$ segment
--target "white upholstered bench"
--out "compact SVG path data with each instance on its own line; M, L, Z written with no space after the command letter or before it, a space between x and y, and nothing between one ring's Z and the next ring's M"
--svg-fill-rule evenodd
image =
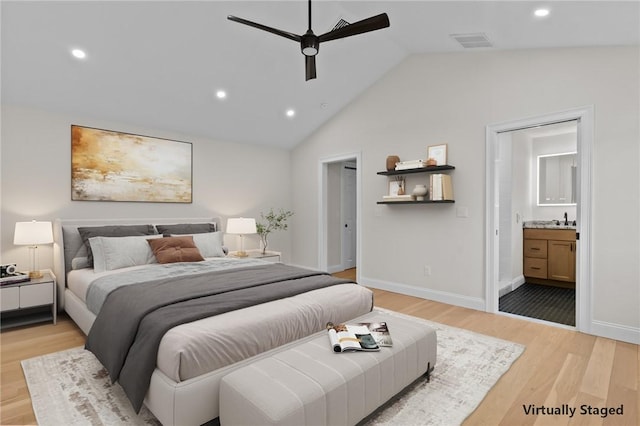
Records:
M393 341L393 347L384 347L378 352L359 352L333 353L326 331L301 340L299 344L250 364L229 374L222 379L220 391L220 424L225 425L354 425L366 417L422 375L430 373L436 362L436 331L421 321L401 314L375 311L348 322L369 322L386 321Z

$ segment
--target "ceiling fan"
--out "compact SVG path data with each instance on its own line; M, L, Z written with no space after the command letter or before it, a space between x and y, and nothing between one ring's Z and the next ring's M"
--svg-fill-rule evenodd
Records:
M308 29L305 34L299 35L284 31L230 15L228 17L229 20L257 28L289 39L300 43L302 53L305 57L306 80L316 79L316 64L315 57L319 50L320 43L352 36L385 28L391 26L386 12L351 24L332 29L332 30L319 36L315 35L311 28L311 0L308 0L308 20L309 24Z

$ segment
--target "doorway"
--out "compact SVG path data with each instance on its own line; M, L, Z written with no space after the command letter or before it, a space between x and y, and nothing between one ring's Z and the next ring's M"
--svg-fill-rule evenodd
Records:
M357 276L360 254L360 236L361 174L359 169L360 159L360 153L353 153L324 159L320 161L320 172L319 229L318 264L320 269L334 273L355 268Z
M589 266L590 252L590 241L591 157L591 149L593 142L593 107L585 107L577 109L526 119L487 126L486 143L486 181L487 185L486 198L486 294L486 311L495 313L499 313L499 300L501 285L501 260L503 272L507 262L518 263L511 255L509 261L504 260L505 249L516 254L520 247L512 247L513 235L522 227L522 223L515 224L511 222L528 218L510 212L505 219L504 204L509 201L505 194L505 183L500 181L511 180L500 171L505 168L504 162L508 154L501 151L500 139L512 132L575 121L577 128L577 144L576 211L575 215L576 225L576 258L575 323L578 330L588 332L591 322L591 311L590 307L591 293L590 286L591 278ZM531 191L527 190L531 200Z
M577 206L575 198L577 162L577 120L562 122L498 133L499 161L498 165L499 187L498 193L499 215L499 312L507 313L575 327L575 264L573 246L576 240L565 242L572 250L565 255L556 244L566 244L557 240L562 238L574 239ZM559 276L556 272L560 263L566 271L566 276ZM549 242L545 238L556 236Z

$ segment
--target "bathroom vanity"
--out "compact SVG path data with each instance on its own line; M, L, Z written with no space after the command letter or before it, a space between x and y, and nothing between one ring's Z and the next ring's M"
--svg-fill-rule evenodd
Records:
M523 265L523 274L528 282L569 287L575 287L576 265L576 228L569 225L557 225L553 222L545 223L525 222L523 233L524 242Z

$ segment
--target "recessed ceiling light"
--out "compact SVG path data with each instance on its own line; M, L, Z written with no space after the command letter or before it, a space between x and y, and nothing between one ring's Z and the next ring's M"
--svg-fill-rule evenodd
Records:
M86 56L86 52L80 49L73 49L71 52L71 53L75 58L80 59L85 59L87 55Z
M219 99L224 99L228 96L227 95L226 91L222 90L217 90L216 93L216 97Z
M535 10L534 14L538 17L544 17L548 16L550 12L549 11L548 9L541 8L536 10Z
M295 110L291 109L288 109L285 114L286 114L287 117L292 118L294 117L296 113Z

